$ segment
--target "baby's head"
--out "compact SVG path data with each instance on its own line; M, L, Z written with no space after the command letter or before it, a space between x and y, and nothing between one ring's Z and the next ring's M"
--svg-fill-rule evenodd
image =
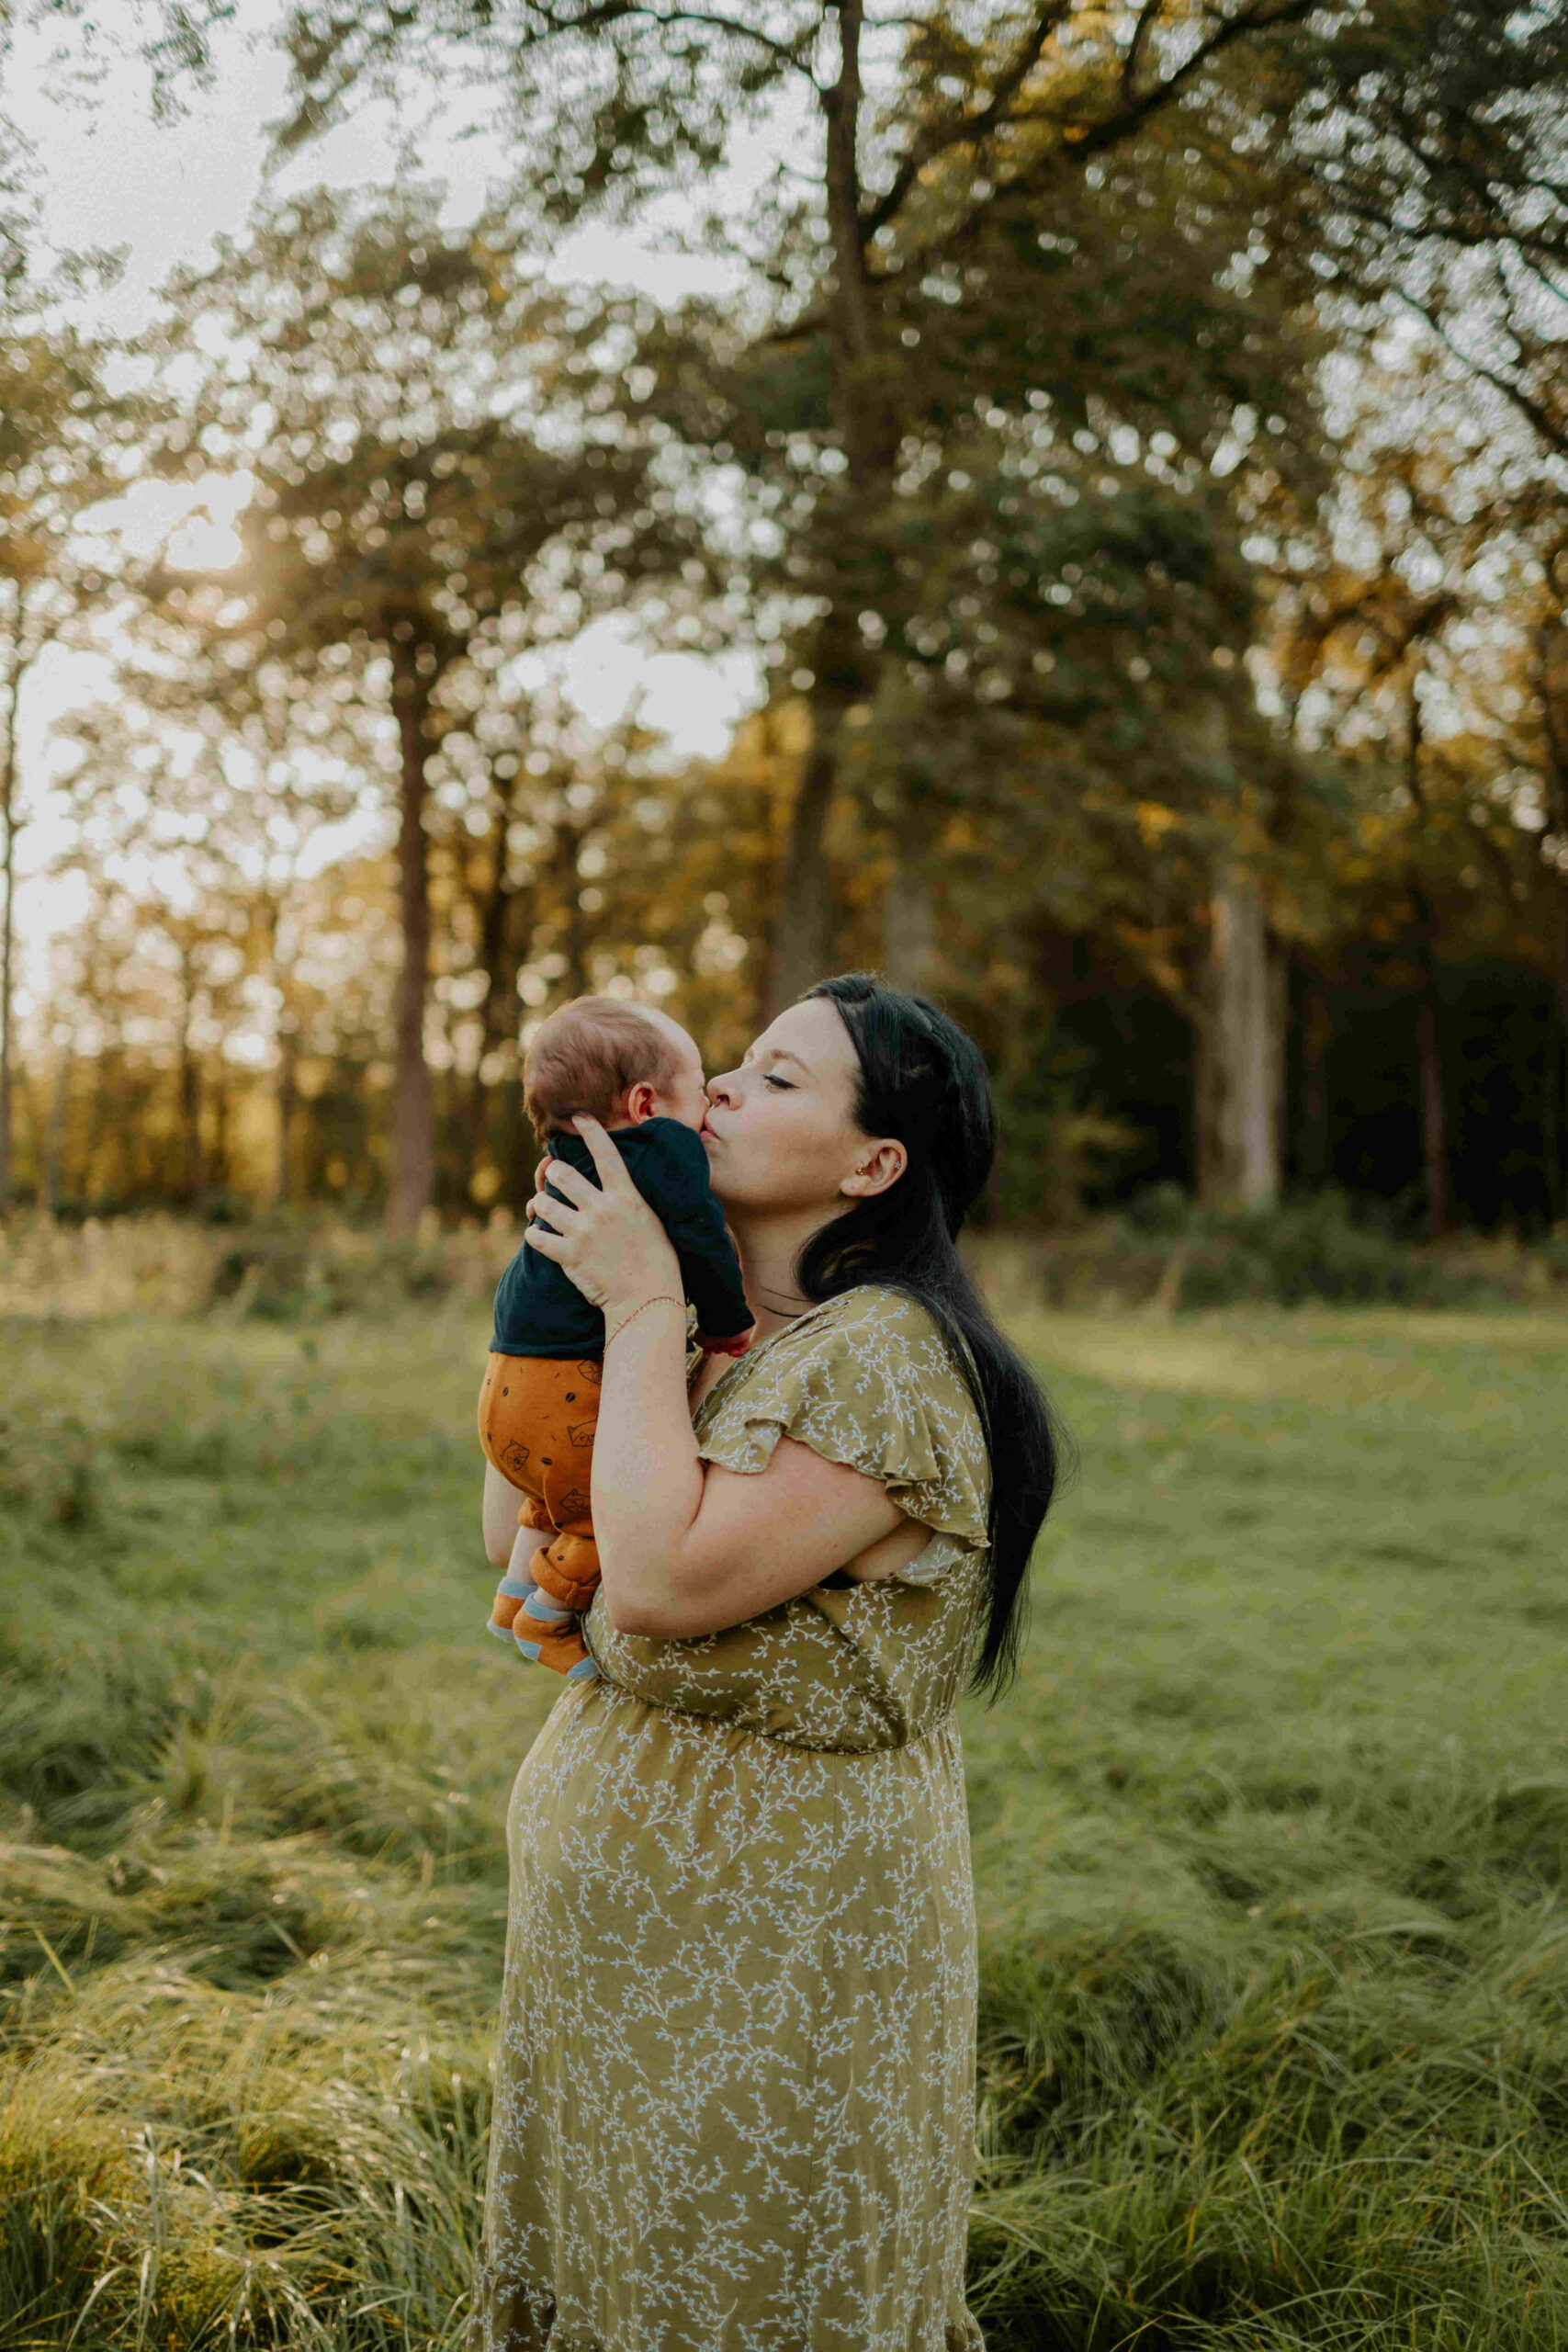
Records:
M525 1108L541 1145L556 1131L570 1132L574 1114L589 1113L608 1128L633 1126L654 1115L674 1119L692 1128L699 1127L708 1108L700 1054L692 1037L668 1016L653 1010L603 996L585 996L561 1006L544 1022L526 1051L524 1076Z

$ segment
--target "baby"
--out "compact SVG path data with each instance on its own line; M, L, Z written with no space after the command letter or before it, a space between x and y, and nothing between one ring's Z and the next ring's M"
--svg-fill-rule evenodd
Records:
M578 1623L600 1580L591 1513L590 1476L605 1339L604 1318L553 1261L524 1245L502 1277L496 1295L494 1333L479 1404L479 1432L488 1461L485 1504L486 1544L499 1562L516 1490L515 1536L488 1630L570 1679L590 1679L597 1673ZM590 1113L608 1129L637 1191L658 1214L678 1255L684 1289L697 1314L699 1344L708 1352L743 1353L753 1319L721 1210L710 1193L705 1152L698 1133L707 1107L700 1055L691 1036L660 1012L592 995L564 1005L542 1024L525 1060L525 1105L542 1148L597 1182L589 1148L569 1125L574 1114Z

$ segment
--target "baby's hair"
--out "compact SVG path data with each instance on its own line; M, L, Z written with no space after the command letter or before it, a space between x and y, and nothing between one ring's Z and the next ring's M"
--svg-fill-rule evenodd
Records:
M680 1056L677 1041L661 1023L637 1006L600 995L589 995L572 1001L547 1017L526 1051L524 1076L524 1107L541 1146L554 1130L568 1129L574 1114L586 1114L607 1123L631 1088L644 1081L663 1092L679 1074Z

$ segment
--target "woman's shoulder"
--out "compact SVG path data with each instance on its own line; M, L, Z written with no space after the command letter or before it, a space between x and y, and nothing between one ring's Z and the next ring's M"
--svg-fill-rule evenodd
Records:
M931 1366L952 1363L952 1352L934 1312L911 1291L904 1291L892 1282L856 1282L856 1286L807 1309L784 1336L801 1349L835 1355L890 1355L894 1357L929 1357Z
M917 1296L892 1284L874 1282L855 1285L809 1309L759 1352L775 1377L786 1378L808 1370L820 1380L863 1392L874 1385L895 1393L917 1387L929 1394L953 1391L967 1399L966 1388L954 1356L932 1310Z
M864 1341L885 1339L916 1343L931 1340L943 1344L935 1315L917 1295L888 1283L870 1282L851 1287L807 1310L792 1327L790 1337L842 1339Z
M973 1548L985 1544L989 1470L983 1430L971 1394L933 1313L916 1297L888 1283L863 1283L823 1302L735 1365L705 1399L696 1419L700 1449L705 1459L741 1471L762 1469L783 1434L881 1479L907 1514Z

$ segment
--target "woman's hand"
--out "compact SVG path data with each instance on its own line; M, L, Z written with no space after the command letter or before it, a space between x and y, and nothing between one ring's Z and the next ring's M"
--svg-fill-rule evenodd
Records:
M619 1152L600 1122L583 1114L573 1122L591 1151L599 1181L597 1186L565 1161L547 1160L539 1172L565 1200L548 1198L541 1185L529 1205L524 1242L558 1263L589 1301L604 1311L609 1323L654 1297L684 1295L679 1262L661 1223L635 1188Z

